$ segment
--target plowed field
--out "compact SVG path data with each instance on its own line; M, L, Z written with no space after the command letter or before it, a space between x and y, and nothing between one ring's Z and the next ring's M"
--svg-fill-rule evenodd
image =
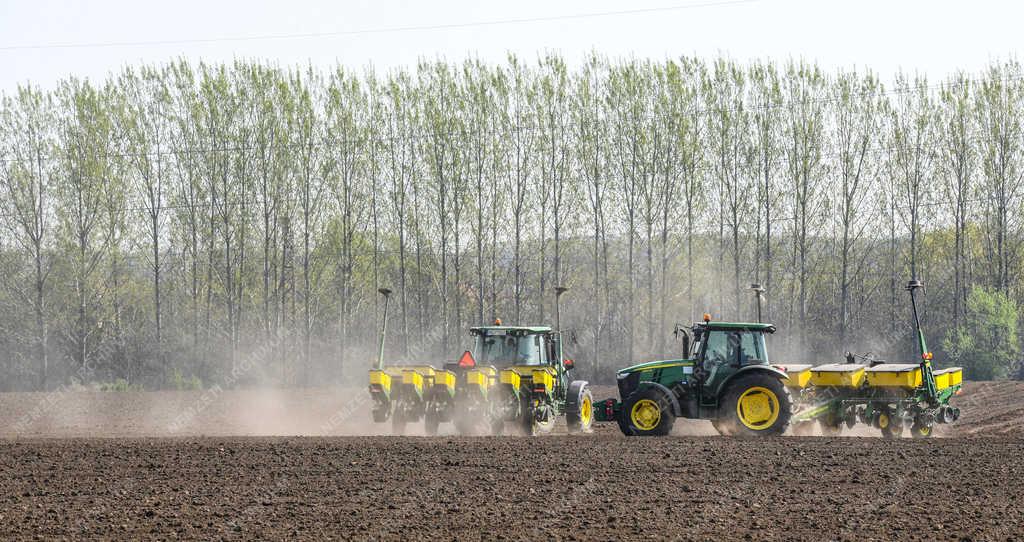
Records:
M678 422L674 438L627 439L607 425L586 436L506 437L408 437L370 436L385 429L365 424L368 404L357 391L138 393L5 394L0 397L0 538L204 538L445 540L450 539L605 539L1014 540L1024 534L1024 458L1021 432L1024 386L1014 383L971 383L958 401L964 413L958 426L931 440L863 438L788 437L750 440L716 437L706 423Z

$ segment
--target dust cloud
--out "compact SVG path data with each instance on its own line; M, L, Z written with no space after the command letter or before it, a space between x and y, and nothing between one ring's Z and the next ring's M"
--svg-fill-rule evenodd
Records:
M371 399L364 388L263 389L229 390L215 387L199 391L113 392L65 390L42 393L37 392L0 394L0 437L136 437L241 436L337 436L389 434L390 424L374 424L370 417Z

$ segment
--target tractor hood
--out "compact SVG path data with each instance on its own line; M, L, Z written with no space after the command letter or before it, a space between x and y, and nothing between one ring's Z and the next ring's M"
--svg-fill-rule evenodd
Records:
M621 369L618 372L619 375L627 374L635 372L641 372L646 370L650 370L681 366L690 366L694 365L694 360L678 359L676 360L666 360L652 361L638 364Z

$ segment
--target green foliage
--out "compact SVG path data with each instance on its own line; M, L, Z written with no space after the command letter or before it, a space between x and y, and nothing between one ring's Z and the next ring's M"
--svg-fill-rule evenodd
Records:
M329 73L246 61L130 67L104 81L66 80L49 90L24 87L0 99L0 323L6 351L0 362L5 387L42 389L125 376L132 383L188 389L221 382L251 359L259 360L240 378L290 384L340 380L364 369L380 329L382 285L394 289L389 336L406 357L441 360L460 350L464 327L499 316L523 324L551 323L553 285L572 286L561 307L562 321L580 329L580 377L604 379L625 362L672 354L670 323L698 318L706 310L723 319L750 319L752 281L766 286L765 317L779 326L777 354L792 360L827 361L847 350L891 355L904 348L876 338L894 333L909 314L899 283L915 274L929 283L925 314L948 314L957 325L965 324L965 293L976 280L1021 300L1023 249L1017 219L1024 166L1024 79L1019 62L994 64L983 73L936 81L900 76L891 90L874 73L850 70L827 73L811 62L745 64L727 58L611 59L593 53L577 68L555 54L494 64L432 60L382 73L338 67ZM1012 352L983 360L982 338L967 327L949 343L965 361L998 366L970 376L1001 375ZM1007 340L1009 323L989 335ZM984 313L976 299L973 319Z
M184 376L180 369L175 368L172 373L170 380L170 388L179 391L199 391L203 389L203 384L201 379L194 375Z
M975 286L971 290L967 300L967 318L966 325L948 332L943 347L956 363L964 367L966 376L973 380L988 380L1006 377L1020 354L1020 348L1017 334L1018 316L1016 306L1006 294L993 290Z
M113 382L103 383L99 383L97 387L100 391L109 392L129 392L144 391L144 387L139 383L131 384L126 380L121 377Z

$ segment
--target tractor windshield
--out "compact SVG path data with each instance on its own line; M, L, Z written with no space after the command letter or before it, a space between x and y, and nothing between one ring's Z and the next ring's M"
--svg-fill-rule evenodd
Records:
M737 366L768 364L764 335L762 332L722 330L713 330L708 333L705 357L706 363L713 365L726 364Z
M474 351L478 363L485 365L503 366L518 365L541 365L546 363L546 353L542 347L543 341L541 334L514 335L503 331L497 333L493 332L477 334Z

